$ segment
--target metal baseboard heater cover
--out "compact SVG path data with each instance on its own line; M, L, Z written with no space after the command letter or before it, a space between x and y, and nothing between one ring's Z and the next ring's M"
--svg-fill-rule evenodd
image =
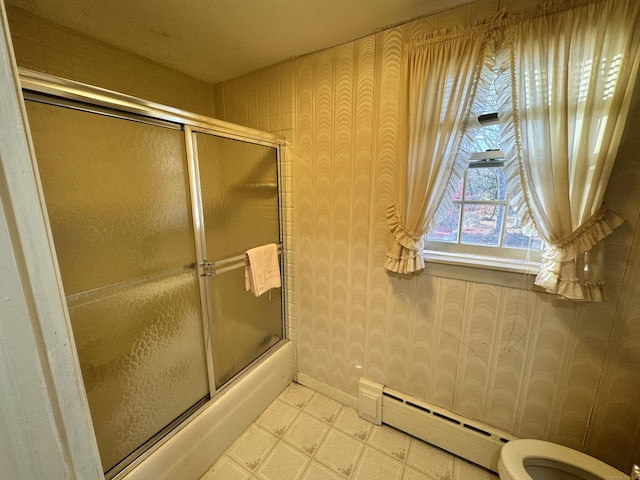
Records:
M518 438L480 422L461 416L437 406L431 405L411 396L366 379L361 377L359 387L359 412L361 417L379 425L383 423L393 427L485 468L497 472L501 448L507 442Z

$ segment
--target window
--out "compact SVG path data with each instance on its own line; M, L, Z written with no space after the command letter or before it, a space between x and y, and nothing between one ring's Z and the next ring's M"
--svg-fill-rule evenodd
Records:
M505 159L500 147L500 128L497 110L497 96L492 84L483 113L477 117L480 127L475 135L473 149L469 164L464 176L458 183L452 198L452 205L445 219L441 222L426 235L426 250L425 255L427 259L455 263L478 263L479 258L484 258L483 266L492 266L503 269L522 269L524 265L529 264L533 267L540 258L541 242L539 238L524 235L514 212L509 206L506 188L506 180L503 167Z

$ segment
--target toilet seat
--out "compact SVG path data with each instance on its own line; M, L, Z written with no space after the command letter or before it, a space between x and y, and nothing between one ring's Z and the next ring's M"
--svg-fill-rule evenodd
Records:
M566 473L556 478L572 478L590 480L604 479L609 480L629 480L628 476L607 464L593 457L561 445L539 440L523 439L509 442L502 447L498 468L500 480L547 480L547 476L532 477L527 468L546 467ZM568 477L569 473L575 477Z

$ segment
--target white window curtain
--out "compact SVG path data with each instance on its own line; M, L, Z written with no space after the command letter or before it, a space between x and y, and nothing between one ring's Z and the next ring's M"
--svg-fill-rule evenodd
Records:
M450 206L453 188L464 172L472 143L472 131L465 125L473 106L483 101L475 95L478 82L487 81L482 72L490 72L487 64L492 61L489 37L490 27L489 23L451 32L442 32L414 41L404 49L404 74L406 88L404 133L406 137L405 148L397 175L397 201L387 208L387 221L393 236L393 245L388 253L385 268L393 272L412 273L424 268L422 253L426 231L441 220L439 212L445 212Z
M637 26L640 3L636 0L572 1L560 7L542 8L529 15L511 19L506 22L498 60L499 116L503 122L502 133L511 202L525 229L535 228L544 241L543 265L534 283L567 299L601 301L604 282L602 240L623 222L603 205L604 195L616 156L638 70L640 37Z

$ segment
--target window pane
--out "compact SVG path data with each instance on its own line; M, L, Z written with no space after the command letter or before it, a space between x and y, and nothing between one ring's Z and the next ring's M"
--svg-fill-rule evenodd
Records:
M499 246L501 218L504 213L504 205L465 205L463 213L461 243L490 246Z
M472 152L483 152L491 150L500 150L500 126L496 124L497 125L485 125L480 128L476 134L472 148Z
M526 249L530 248L533 250L540 250L541 246L541 241L537 236L531 237L524 235L513 210L509 207L507 217L505 223L505 228L503 244L505 247Z
M465 200L472 201L485 201L489 200L500 201L504 201L506 193L506 181L504 171L501 167L486 167L482 168L477 168L469 169L467 173L467 181L465 195Z
M427 240L431 241L435 241L455 243L458 241L458 235L460 215L460 204L453 204L451 209L450 209L446 218L427 234Z

